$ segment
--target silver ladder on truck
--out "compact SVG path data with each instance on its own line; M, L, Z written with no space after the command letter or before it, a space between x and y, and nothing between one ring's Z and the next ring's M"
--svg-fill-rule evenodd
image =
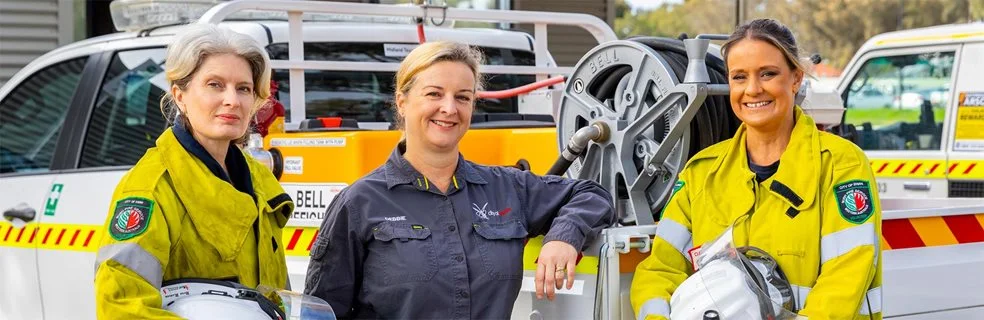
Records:
M399 63L330 61L309 61L304 59L303 32L305 18L318 15L386 17L392 18L419 19L442 21L463 21L530 24L534 26L533 43L535 66L501 66L483 65L480 70L484 73L535 75L538 82L552 75L569 75L573 67L554 65L547 51L547 31L549 26L569 26L578 27L590 33L599 44L617 39L615 33L606 23L597 17L585 14L548 12L463 9L432 5L421 5L415 6L306 1L262 0L242 0L218 4L199 18L198 23L215 24L234 17L259 12L285 12L289 23L288 60L271 60L272 69L288 69L290 87L290 115L286 125L288 129L296 129L306 116L304 70L349 71L380 71L397 72Z

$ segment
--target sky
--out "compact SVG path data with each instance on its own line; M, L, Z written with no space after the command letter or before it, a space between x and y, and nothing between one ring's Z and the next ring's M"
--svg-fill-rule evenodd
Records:
M632 8L637 9L651 9L659 6L664 3L682 3L682 0L625 0Z

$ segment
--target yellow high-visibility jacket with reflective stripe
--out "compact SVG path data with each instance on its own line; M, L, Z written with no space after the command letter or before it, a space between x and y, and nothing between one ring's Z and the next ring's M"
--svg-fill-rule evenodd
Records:
M141 319L178 318L162 308L161 284L169 280L188 278L198 278L224 280L233 279L248 287L255 288L261 284L277 289L287 288L287 275L282 230L295 206L269 169L245 154L256 201L249 195L239 191L228 182L218 177L199 159L185 150L169 127L158 139L156 143L122 179L115 191L97 257L95 284L97 319ZM119 219L116 212L133 211L127 215L140 214L137 218ZM141 219L147 219L145 230L127 230L128 226L140 226ZM253 226L258 221L258 235Z
M637 266L631 288L631 302L638 319L667 319L670 312L669 300L676 287L694 272L688 252L693 248L715 238L736 221L734 235L736 246L749 245L765 250L774 258L791 283L799 314L814 319L881 319L881 257L880 253L881 209L873 174L866 156L855 144L834 135L819 131L811 118L795 106L795 124L789 144L780 159L778 170L773 176L759 183L749 167L746 149L746 128L742 124L734 137L703 150L693 157L680 174L675 190L658 223L651 255Z

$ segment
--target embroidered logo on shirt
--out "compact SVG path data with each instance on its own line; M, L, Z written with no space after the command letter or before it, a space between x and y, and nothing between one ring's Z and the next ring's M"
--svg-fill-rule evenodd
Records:
M508 207L504 209L496 211L487 209L488 203L487 201L481 208L477 204L473 203L473 209L477 217L483 220L487 220L489 217L497 215L500 216L504 216L510 212L511 208Z
M844 219L852 223L859 224L863 223L871 217L874 212L869 182L860 180L853 180L839 184L834 187L835 194L840 213Z
M147 229L154 204L153 200L135 197L129 197L117 202L114 215L109 226L111 236L118 241L130 239L141 234Z
M407 221L406 216L397 216L393 217L384 217L384 220L389 221Z

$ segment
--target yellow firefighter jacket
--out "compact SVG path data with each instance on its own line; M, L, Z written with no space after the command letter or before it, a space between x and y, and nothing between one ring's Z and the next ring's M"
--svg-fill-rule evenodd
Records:
M200 154L205 150L179 124L163 132L156 143L122 179L114 194L97 257L95 281L97 315L99 319L131 319L168 318L176 316L162 309L161 284L166 281L184 278L198 278L232 280L253 288L261 284L279 289L287 287L287 275L284 246L281 242L282 230L293 210L293 203L269 170L234 146L230 146L226 163L231 176L227 179L216 161ZM248 191L240 191L230 183L236 181Z
M881 319L881 257L880 252L881 210L874 178L869 162L863 152L851 142L817 129L813 120L796 107L794 113L796 121L789 144L780 159L778 169L773 176L759 183L749 167L746 149L746 128L742 124L734 137L701 151L690 160L682 172L658 224L651 255L637 266L631 288L631 302L638 319L666 319L669 314L669 300L676 287L693 273L691 250L716 237L735 222L735 240L737 246L750 245L765 250L774 258L791 283L799 314L814 319Z

